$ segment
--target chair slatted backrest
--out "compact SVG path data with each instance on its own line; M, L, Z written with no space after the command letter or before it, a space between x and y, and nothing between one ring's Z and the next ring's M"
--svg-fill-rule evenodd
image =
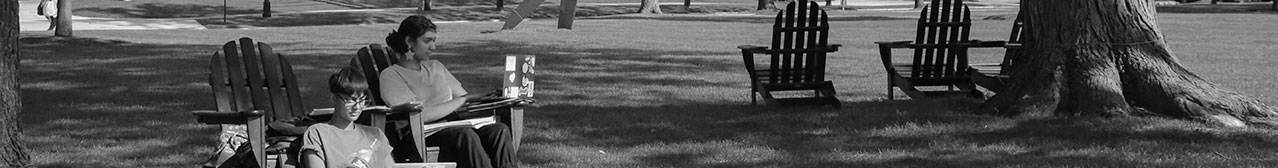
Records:
M1021 15L1018 14L1013 23L1013 28L1012 26L1011 30L1007 43L1019 44L1023 42L1023 34L1024 30L1023 29L1025 24L1023 19L1022 19Z
M390 49L378 44L373 44L358 50L357 57L349 64L368 78L368 86L371 91L370 100L375 105L388 105L379 97L381 97L379 89L380 84L378 79L380 75L380 71L385 69L394 64L399 62L398 58L394 57L389 54Z
M773 83L803 83L824 81L825 63L828 41L829 28L827 15L817 3L806 0L797 0L787 5L784 10L777 14L773 28L773 34L771 48L778 52L771 55L770 69L774 71L766 76L764 82Z
M209 82L214 91L219 111L232 111L263 110L266 115L266 123L275 120L305 115L302 109L296 79L287 60L278 54L274 53L269 45L262 43L254 43L252 39L242 38L237 41L232 41L225 44L222 52L215 53L210 65L211 71Z
M928 47L916 48L914 52L911 78L950 78L963 77L967 64L967 55L965 49L959 48L952 48L952 44L969 40L971 22L969 10L962 0L934 0L924 8L920 15L915 43L920 44L934 45L936 47Z
M1000 74L1010 74L1011 68L1014 64L1016 57L1021 57L1021 47L1010 47L1005 51L1003 60L1001 63ZM1024 21L1020 15L1018 14L1017 18L1014 20L1009 37L1007 41L1008 44L1023 44Z

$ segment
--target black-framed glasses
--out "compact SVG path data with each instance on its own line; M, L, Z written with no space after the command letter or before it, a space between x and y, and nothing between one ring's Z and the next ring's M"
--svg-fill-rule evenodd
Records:
M367 95L362 93L357 93L347 97L339 97L338 99L343 103L344 107L354 110L365 107L372 106L371 101L369 101Z

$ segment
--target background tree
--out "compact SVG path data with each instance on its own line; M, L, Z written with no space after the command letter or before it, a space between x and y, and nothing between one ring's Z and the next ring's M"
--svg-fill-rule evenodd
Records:
M52 24L56 24L55 32L55 36L64 37L71 37L73 33L72 32L72 19L73 21L71 6L70 4L72 0L59 0L57 3L57 16L56 23L50 23Z
M659 1L657 0L641 0L641 6L639 10L639 13L646 14L661 14L663 13L660 8L659 5Z
M1155 10L1150 0L1025 0L1020 7L1026 22L1027 39L1023 56L1015 60L1010 87L991 98L986 104L994 113L1023 117L1040 117L1057 115L1072 116L1162 116L1235 126L1260 125L1272 127L1278 124L1278 115L1273 107L1262 104L1256 99L1225 90L1188 71L1168 50L1163 36L1154 20Z
M21 111L21 103L18 89L18 61L19 47L18 43L19 31L18 13L19 5L17 0L5 0L0 2L0 38L0 167L25 167L29 162L29 156L24 152L23 147L18 138L21 132L19 127L17 114Z

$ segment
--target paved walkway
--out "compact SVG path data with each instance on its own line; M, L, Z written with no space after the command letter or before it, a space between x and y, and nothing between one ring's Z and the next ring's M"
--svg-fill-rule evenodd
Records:
M72 28L75 30L122 30L131 29L135 30L140 29L205 29L205 27L192 19L134 19L86 17L72 16ZM19 0L19 17L20 31L46 31L50 23L46 18L36 14L36 8L40 0Z

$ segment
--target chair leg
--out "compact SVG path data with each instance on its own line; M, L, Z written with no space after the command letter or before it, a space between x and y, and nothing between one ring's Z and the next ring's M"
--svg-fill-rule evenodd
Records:
M512 140L512 148L515 149L512 154L513 155L518 152L519 147L521 142L521 138L524 131L524 107L511 107L506 109L505 113L507 124L511 128Z
M894 92L892 89L894 86L893 82L894 82L892 77L889 74L888 78L887 89L887 98L890 100L894 100Z
M976 97L984 97L984 94L976 88L974 84L970 82L966 82L968 83L962 83L954 85L954 86L958 87L960 91L968 92L969 96Z
M769 90L765 88L760 88L758 92L762 98L765 104L766 103L768 105L777 105L780 103L778 102L777 102L771 94L770 90Z
M261 116L248 120L247 133L249 135L250 147L254 155L256 162L259 166L264 168L268 165L267 163L265 149L265 119Z
M923 92L919 90L911 83L906 79L899 76L890 75L893 79L891 85L895 86L908 96L913 99L920 99L927 98L927 95Z
M424 122L422 118L420 113L411 113L409 116L409 121L410 134L411 138L416 150L421 158L425 162L435 162L434 158L430 158L426 152L426 147L424 141L425 136L423 134L424 130L422 125Z
M832 83L827 83L827 85L826 85L819 90L817 90L817 93L819 93L821 97L825 97L828 104L837 108L842 106L841 105L841 101L837 99L837 92L834 87Z
M753 105L757 105L757 92L753 90L752 90L750 94L749 95L751 98L751 104Z

